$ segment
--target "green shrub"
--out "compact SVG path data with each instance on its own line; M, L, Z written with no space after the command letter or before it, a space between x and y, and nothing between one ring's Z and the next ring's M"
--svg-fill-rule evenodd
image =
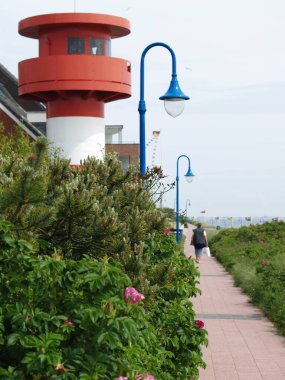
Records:
M251 296L253 295L256 286L255 281L256 283L256 272L255 268L250 266L246 263L242 262L242 263L237 262L233 267L232 272L235 282L236 285L240 287L243 291Z
M156 329L157 335L161 345L166 351L171 353L169 359L162 364L161 373L165 373L160 379L172 379L183 380L191 378L198 379L198 367L205 368L206 366L202 358L200 350L200 346L206 344L206 332L204 328L198 329L195 320L195 315L193 311L191 302L186 300L182 301L166 301L161 299L159 303L158 301L151 312L151 317Z
M160 348L154 337L154 331L148 323L142 305L132 305L124 299L124 289L130 284L130 280L117 265L108 263L107 259L96 260L86 256L79 261L63 258L57 250L50 257L34 251L33 246L26 241L14 239L9 232L10 225L3 221L0 225L1 249L0 263L1 271L1 285L0 289L1 303L0 367L3 373L11 368L16 368L18 379L36 377L43 379L97 379L111 379L119 373L134 375L149 369L156 372L159 367Z
M199 274L193 263L185 258L174 238L165 234L165 217L155 206L156 193L159 188L160 173L156 170L150 171L145 179L141 179L134 167L124 174L115 156L107 156L103 162L89 158L78 168L71 168L68 161L59 157L57 153L50 157L46 140L40 139L31 145L31 151L23 153L7 148L0 157L0 217L5 221L0 224L0 256L1 276L0 295L3 301L0 313L0 377L23 379L112 379L121 375L133 380L136 375L143 372L151 373L158 380L198 378L198 367L205 365L202 359L201 346L207 343L205 329L197 326L192 305L187 299L198 294L197 279ZM124 299L124 288L131 285L146 296L143 303L132 305ZM178 325L180 329L176 336Z
M150 300L153 300L152 304L147 305L149 311L151 323L156 329L158 338L163 348L172 354L162 366L165 373L163 379L171 379L184 380L190 377L194 379L198 379L198 368L201 367L205 368L205 364L202 359L201 350L201 346L207 344L206 333L206 329L197 329L195 321L195 315L192 304L188 299L196 296L200 293L197 287L198 282L197 278L199 273L193 261L186 258L177 245L173 235L166 235L161 239L152 241L149 246L149 261L146 271L150 287Z
M127 275L122 272L121 265L114 262L110 265L108 258L96 259L86 256L79 260L63 257L60 251L55 250L51 255L43 254L26 241L15 239L10 230L12 225L8 222L0 222L0 260L1 278L0 295L2 302L0 313L0 374L5 378L27 379L31 377L41 379L113 379L119 374L127 375L131 379L136 375L147 371L155 375L158 380L177 378L183 380L190 375L196 379L198 375L198 366L205 366L201 354L201 345L206 344L206 330L197 328L191 302L187 301L187 296L193 296L198 290L193 291L193 274L196 270L192 262L183 257L177 261L168 255L172 268L179 277L178 283L168 276L166 281L161 279L149 287L158 288L146 314L142 304L132 305L124 299L124 289L132 284ZM184 290L180 282L188 279L188 287ZM164 242L158 245L167 250ZM168 285L173 283L173 289Z
M285 224L282 222L275 222L254 226L246 227L236 230L223 230L211 240L211 248L212 252L228 271L232 273L236 284L251 297L252 302L261 308L265 314L275 325L281 334L285 335L285 248Z

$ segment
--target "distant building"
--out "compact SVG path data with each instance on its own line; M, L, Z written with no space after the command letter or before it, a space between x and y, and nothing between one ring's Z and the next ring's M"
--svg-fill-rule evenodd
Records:
M0 121L5 126L4 133L8 135L11 134L16 125L20 126L33 140L44 133L40 128L36 128L36 123L40 123L45 120L46 109L44 104L35 100L21 99L18 95L18 79L11 73L0 63Z
M122 142L122 135L123 125L105 125L105 145L106 153L114 152L118 154L118 157L122 164L123 169L126 170L130 164L135 165L139 164L139 144L134 142Z

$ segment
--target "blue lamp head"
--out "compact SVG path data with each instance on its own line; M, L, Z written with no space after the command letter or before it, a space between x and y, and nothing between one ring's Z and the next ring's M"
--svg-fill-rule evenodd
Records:
M177 117L178 116L183 112L185 100L189 100L190 98L182 92L177 79L174 75L171 80L169 88L165 94L158 99L163 100L164 100L164 104L166 112L173 117Z
M192 182L195 176L192 172L190 166L186 174L185 175L186 180L188 183Z

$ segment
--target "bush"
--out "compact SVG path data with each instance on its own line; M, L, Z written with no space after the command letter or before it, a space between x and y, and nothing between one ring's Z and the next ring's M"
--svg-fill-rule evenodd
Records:
M2 378L33 379L113 379L119 376L127 376L131 380L140 373L151 373L158 380L176 379L185 380L185 375L197 379L199 366L204 366L200 346L207 343L206 333L201 324L197 325L191 303L188 298L196 295L198 291L196 287L198 273L193 263L185 258L173 237L165 234L164 215L156 209L154 199L160 176L158 171L148 172L146 179L141 179L133 167L124 174L115 156L107 156L104 162L89 158L78 168L71 168L68 161L61 158L56 154L50 159L46 140L40 139L30 147L32 152L23 154L10 150L13 154L2 152L0 159L0 216L5 222L1 223L0 265L2 270L1 293L3 304L1 308L0 329L2 340L0 344L0 373ZM145 296L145 300L134 305L124 300L124 289L129 286L134 287Z
M201 350L201 346L207 344L206 333L205 329L198 329L195 320L195 314L191 303L188 298L197 296L199 290L197 287L197 278L199 273L193 261L186 258L180 250L173 235L165 235L162 239L152 241L148 248L150 260L146 269L147 276L150 283L150 301L154 297L153 303L148 306L151 323L156 329L158 338L163 348L172 354L165 363L162 364L162 369L165 373L163 379L171 379L184 380L190 377L197 379L199 374L197 369L201 367L205 368L205 364L202 359Z
M0 222L0 255L1 282L0 293L2 304L0 311L0 374L5 378L27 379L31 377L41 379L113 379L119 374L134 376L147 370L155 375L157 379L183 379L187 376L198 377L198 366L205 366L201 356L200 346L206 343L205 330L197 328L192 305L185 297L193 294L193 275L196 270L192 262L183 258L175 264L175 258L168 255L172 273L179 276L176 283L169 275L150 286L156 289L155 295L149 303L150 310L146 314L141 304L133 305L124 299L124 289L132 283L117 263L109 264L107 257L99 260L87 256L78 261L63 257L60 251L55 250L51 255L43 254L26 241L15 239L11 232L11 224L7 222ZM186 277L190 278L185 290L180 284ZM165 248L165 244L157 244ZM147 269L152 272L151 266Z
M1 304L0 366L3 372L15 367L18 379L36 377L43 379L91 379L95 378L110 379L121 373L144 372L148 367L154 371L153 364L160 366L149 354L153 351L159 356L158 346L149 347L149 343L156 343L152 337L153 331L147 323L142 305L132 305L124 300L124 289L130 284L130 280L117 265L107 263L107 259L96 260L86 256L79 261L63 258L57 250L50 256L43 255L39 252L35 252L33 246L26 241L13 239L9 231L11 225L3 221L0 225L1 237L1 286L0 290Z
M212 252L217 258L232 274L237 285L250 296L253 303L260 307L265 314L275 325L281 334L285 335L285 248L285 224L282 222L273 222L262 225L243 227L238 230L223 230L211 240L211 248Z

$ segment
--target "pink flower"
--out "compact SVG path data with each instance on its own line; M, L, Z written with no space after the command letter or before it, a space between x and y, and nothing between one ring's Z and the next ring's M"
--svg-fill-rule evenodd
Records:
M156 380L156 378L154 376L150 375L147 373L142 373L144 374L137 375L135 379L136 380Z
M195 320L196 326L198 329L202 329L205 325L203 321L199 320Z
M127 287L125 290L124 295L124 297L127 301L130 295L131 296L136 290L136 289L131 287Z
M129 380L127 379L129 378L125 377L120 376L120 377L115 378L115 380Z
M128 286L125 290L124 294L124 298L127 300L129 300L131 304L135 304L140 301L144 299L145 299L144 295L138 292L135 288L129 287Z
M132 293L130 300L131 304L135 304L140 301L144 299L145 299L144 295L140 293L134 293L133 295Z
M171 229L170 228L166 228L165 230L165 234L168 235L171 233Z
M66 322L65 320L65 325L68 326L73 326L76 324L71 320L67 320Z
M266 266L270 263L266 260L265 259L262 263L261 262L262 266Z

